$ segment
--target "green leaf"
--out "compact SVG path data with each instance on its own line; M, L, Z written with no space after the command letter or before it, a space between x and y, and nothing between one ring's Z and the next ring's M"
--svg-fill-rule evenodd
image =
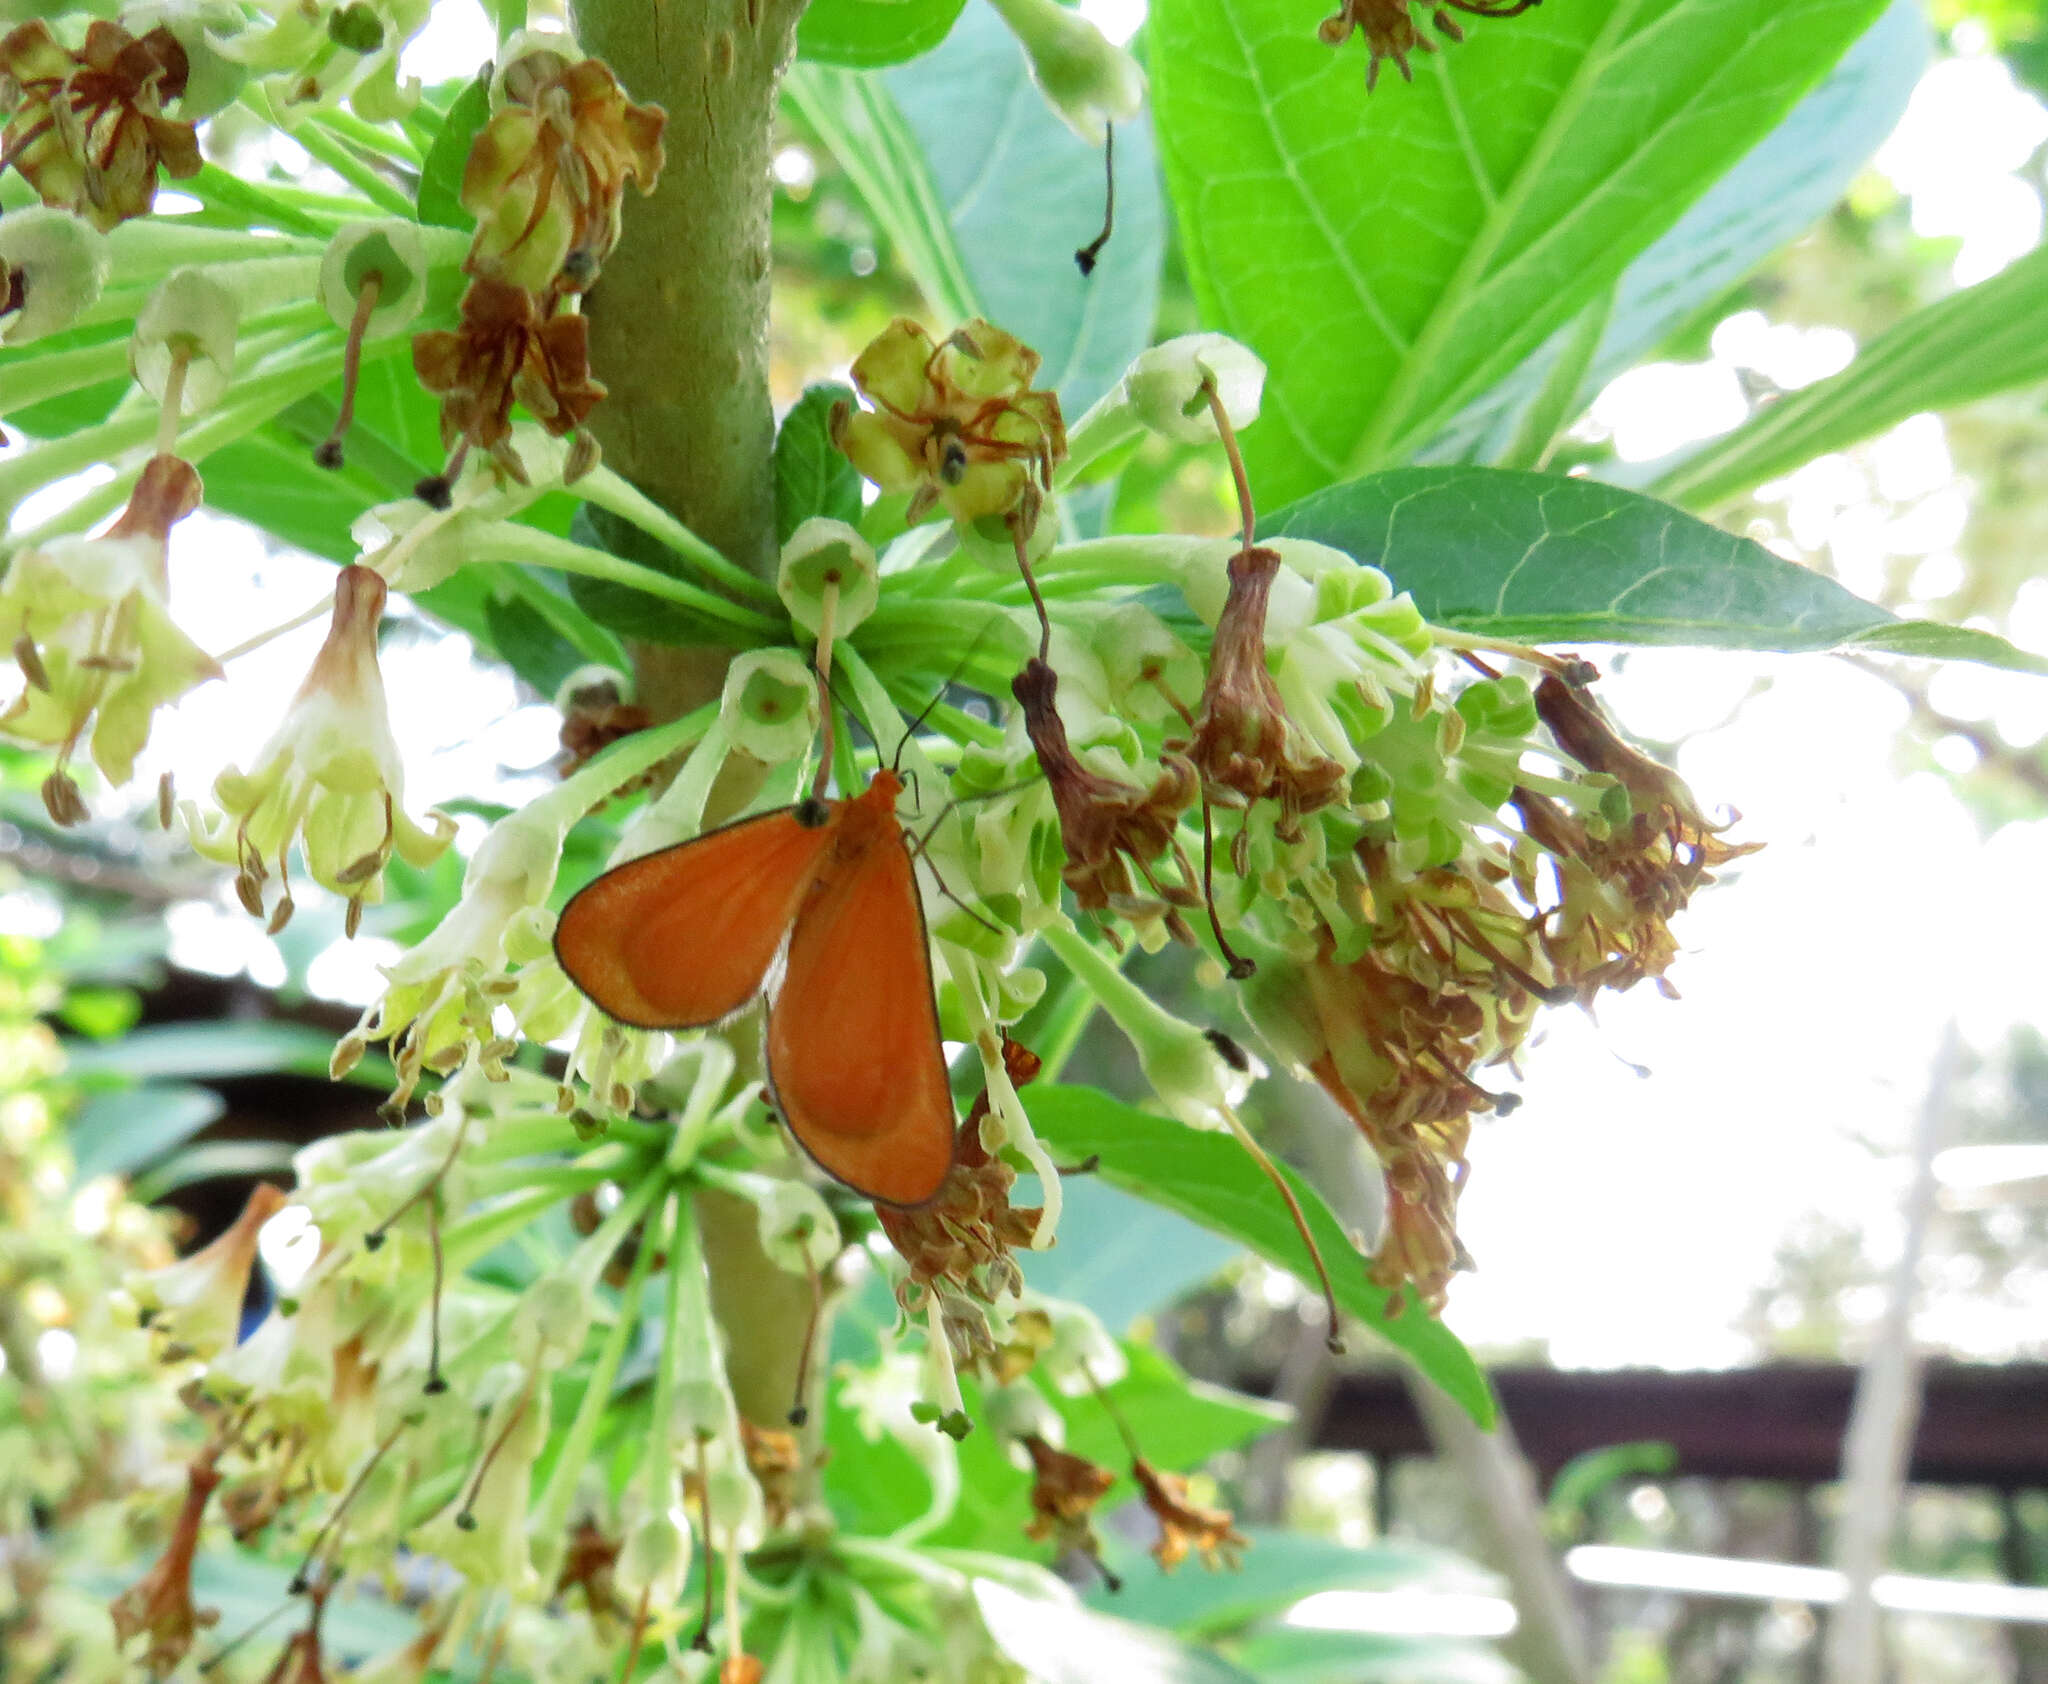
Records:
M469 229L475 221L460 201L462 179L473 140L488 121L491 67L487 65L461 92L450 107L422 165L417 201L421 222L461 230Z
M1819 456L1865 440L1922 411L1949 409L2048 378L2048 246L2020 258L1999 274L1907 316L1864 347L1846 370L1774 401L1729 435L1704 446L1663 474L1653 485L1659 495L1707 510Z
M585 662L582 654L532 602L521 596L492 594L485 598L483 611L491 645L513 670L545 698L553 698L563 682Z
M1551 6L1532 18L1473 22L1467 43L1418 59L1413 86L1388 81L1368 98L1359 44L1333 53L1291 0L1157 0L1148 22L1154 105L1168 181L1205 322L1247 341L1270 365L1264 417L1244 445L1255 485L1279 501L1407 458L1581 311L1787 113L1882 10L1886 0L1626 0Z
M568 595L578 609L607 631L651 642L683 646L719 643L730 636L730 627L697 614L686 607L614 581L572 574L567 577ZM587 504L579 505L570 523L570 537L577 542L653 568L674 577L690 578L690 570L661 542L605 510Z
M104 1045L64 1042L66 1077L87 1083L112 1079L202 1081L280 1072L325 1078L335 1043L334 1035L310 1026L278 1020L198 1022L144 1026ZM394 1077L389 1062L373 1053L359 1063L349 1079L370 1086L388 1086Z
M58 1012L59 1019L69 1028L94 1040L105 1041L121 1035L133 1027L141 1013L141 1001L135 991L126 988L98 986L74 986L66 994Z
M218 1140L199 1143L174 1153L135 1177L131 1192L139 1203L150 1204L185 1186L209 1180L290 1175L294 1147L281 1141Z
M1233 1659L1265 1684L1522 1684L1524 1675L1487 1647L1474 1642L1440 1638L1399 1636L1278 1625L1268 1626L1231 1645Z
M1091 1593L1090 1599L1136 1620L1194 1638L1212 1638L1281 1614L1311 1594L1330 1590L1383 1591L1419 1589L1481 1593L1494 1587L1493 1578L1450 1552L1410 1541L1382 1542L1363 1549L1279 1528L1243 1528L1252 1541L1238 1570L1229 1574L1163 1573L1148 1558L1132 1561L1121 1593Z
M1670 1476L1679 1464L1675 1447L1664 1441L1636 1441L1602 1447L1573 1456L1554 1476L1544 1504L1546 1521L1555 1535L1568 1536L1589 1517L1590 1507L1599 1495L1624 1480Z
M1024 1253L1019 1257L1027 1283L1037 1291L1081 1302L1097 1314L1112 1331L1123 1332L1134 1318L1157 1310L1214 1275L1238 1254L1235 1245L1147 1202L1085 1176L1066 1181L1058 1244L1049 1250Z
M1097 1157L1103 1179L1230 1238L1316 1289L1315 1274L1283 1200L1234 1140L1136 1110L1094 1089L1060 1085L1027 1089L1023 1098L1034 1127L1061 1158ZM1468 1351L1450 1330L1407 1297L1390 1316L1386 1291L1371 1285L1344 1229L1315 1190L1283 1166L1326 1261L1342 1308L1400 1351L1483 1426L1491 1427L1496 1409L1489 1385Z
M811 0L799 23L797 45L800 59L858 70L896 64L931 50L944 40L961 12L965 0Z
M1155 1466L1175 1472L1197 1467L1220 1453L1236 1449L1288 1422L1292 1412L1284 1406L1189 1378L1176 1364L1150 1346L1127 1341L1122 1344L1126 1362L1126 1374L1103 1389L1113 1411L1122 1418ZM1052 1395L1050 1400L1066 1421L1068 1449L1106 1465L1121 1467L1128 1463L1128 1450L1111 1414L1091 1392L1072 1396Z
M1024 51L991 5L968 10L939 51L883 77L920 145L981 313L1037 350L1044 360L1039 383L1056 391L1067 414L1077 416L1120 379L1129 361L1148 345L1157 312L1165 233L1156 151L1148 118L1116 127L1116 227L1091 276L1082 276L1073 254L1101 231L1105 179L1101 153L1077 138L1053 112L1032 80Z
M1211 1652L1184 1643L1156 1629L1066 1603L1031 1598L988 1580L975 1580L973 1589L984 1623L998 1647L1040 1684L1099 1684L1112 1679L1119 1684L1255 1684L1254 1679Z
M1157 311L1165 229L1151 129L1144 119L1117 127L1117 226L1091 278L1082 277L1072 255L1101 229L1104 183L1102 158L1055 118L1032 81L1023 52L991 7L970 7L938 51L874 78L811 64L796 66L785 85L801 112L817 128L915 277L931 311L945 326L979 314L1019 336L1045 359L1040 382L1056 391L1071 418L1108 390L1149 340Z
M140 1086L89 1094L71 1117L66 1133L75 1158L77 1179L82 1183L103 1174L128 1175L178 1146L224 1114L227 1104L217 1092L191 1083L153 1082Z
M809 386L784 418L776 436L774 454L778 542L785 543L806 518L825 517L857 526L862 514L862 476L830 440L829 417L835 403L854 403L852 390L832 383Z
M1808 229L1836 204L1865 163L1895 127L1930 56L1929 29L1918 0L1894 0L1888 11L1847 52L1830 76L1628 267L1621 278L1591 361L1574 384L1563 418L1568 422L1605 383L1725 295L1776 251ZM1529 404L1561 357L1575 326L1558 334L1515 372L1467 410L1424 453L1431 458L1505 462L1501 452L1515 414Z
M2048 659L2022 651L1987 632L1899 619L1819 574L1644 495L1590 480L1472 467L1400 469L1335 486L1281 510L1265 523L1266 535L1314 538L1385 570L1433 623L1466 632L1523 643L1587 642L1732 648L1794 652L1847 648L1973 661L2048 674Z

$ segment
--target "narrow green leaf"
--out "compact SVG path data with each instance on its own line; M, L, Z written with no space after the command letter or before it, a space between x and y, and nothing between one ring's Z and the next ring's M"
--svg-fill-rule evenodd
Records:
M211 1089L183 1082L153 1082L141 1086L88 1094L68 1123L67 1133L80 1183L104 1174L127 1175L164 1155L219 1118L226 1108L224 1099Z
M1697 508L1712 509L1819 456L1865 440L1922 411L1948 409L2048 378L2048 246L2020 258L1999 274L1907 316L1867 345L1844 371L1778 399L1727 436L1704 446L1663 474L1653 485L1658 494Z
M1232 1645L1233 1659L1265 1684L1524 1684L1525 1675L1483 1644L1455 1639L1372 1634L1271 1624Z
M152 1203L183 1187L208 1180L290 1175L294 1147L282 1141L216 1140L192 1145L169 1155L135 1177L130 1191L138 1203Z
M1492 1577L1451 1552L1407 1540L1382 1542L1363 1549L1279 1528L1244 1528L1253 1541L1237 1571L1224 1575L1162 1574L1153 1563L1133 1564L1121 1593L1091 1593L1090 1600L1130 1618L1193 1638L1212 1638L1279 1615L1309 1595L1328 1590L1385 1591L1412 1589L1482 1593L1495 1587Z
M1427 467L1391 471L1330 488L1281 510L1263 523L1267 535L1316 539L1386 571L1435 625L1522 643L1599 642L1799 652L1854 647L2048 673L2048 661L1983 631L1901 620L1823 576L1648 496L1589 480L1471 467Z
M1629 266L1618 284L1591 363L1580 370L1564 408L1569 420L1606 383L1726 295L1765 260L1826 215L1898 122L1931 55L1930 31L1919 0L1894 0L1875 25L1853 44L1829 77ZM1502 466L1533 466L1501 450L1539 388L1559 379L1579 324L1574 323L1468 409L1422 453L1431 460L1487 461Z
M1787 113L1882 10L1886 0L1626 0L1550 6L1530 18L1473 22L1467 43L1417 60L1412 87L1389 79L1369 98L1359 44L1332 52L1291 0L1157 0L1148 22L1154 103L1166 171L1204 320L1247 341L1270 365L1265 417L1245 440L1255 485L1278 500L1406 459L1578 313Z
M898 63L929 51L942 42L960 14L965 0L811 0L799 22L797 44L800 59L857 70L872 69Z
M336 1038L330 1033L302 1024L269 1020L248 1022L193 1022L144 1026L106 1044L64 1042L66 1076L83 1082L109 1078L205 1080L280 1072L325 1077ZM349 1079L369 1085L389 1085L393 1074L388 1061L373 1053L365 1057Z
M475 220L461 204L460 191L468 155L475 136L489 120L490 66L486 66L458 95L443 120L423 163L418 194L418 211L421 222L458 229L469 229Z
M1186 1644L1159 1630L1066 1603L1035 1599L987 1580L976 1580L973 1588L985 1626L999 1647L1040 1684L1099 1684L1112 1679L1119 1684L1256 1684L1253 1679L1212 1652Z
M1282 1198L1229 1136L1192 1130L1171 1120L1138 1111L1094 1089L1057 1085L1026 1089L1024 1099L1035 1130L1064 1158L1098 1157L1101 1178L1234 1240L1315 1289L1315 1274ZM1283 1166L1329 1268L1341 1308L1396 1348L1485 1427L1492 1424L1496 1407L1485 1377L1458 1338L1406 1296L1390 1316L1387 1292L1370 1284L1350 1239L1315 1189Z
M835 403L854 401L851 389L832 383L809 386L783 419L775 439L774 454L778 542L786 542L806 518L826 517L857 526L862 512L862 477L829 438L829 417Z

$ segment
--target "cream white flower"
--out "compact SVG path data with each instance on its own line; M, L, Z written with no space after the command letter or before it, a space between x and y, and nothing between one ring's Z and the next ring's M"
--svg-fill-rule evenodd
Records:
M272 929L281 927L292 911L288 857L294 843L314 880L349 900L348 930L353 935L364 904L382 900L384 868L394 854L415 866L427 866L446 848L454 833L453 820L434 812L423 827L403 809L403 762L391 725L377 654L377 628L386 594L382 579L370 569L351 565L338 576L330 630L286 716L248 773L229 767L214 782L218 813L207 817L191 802L183 809L194 846L202 855L238 866L237 891L246 907L261 915L265 883L275 865L284 891L272 915Z

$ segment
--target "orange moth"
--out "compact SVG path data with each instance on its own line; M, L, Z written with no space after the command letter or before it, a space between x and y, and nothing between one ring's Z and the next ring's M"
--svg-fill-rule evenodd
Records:
M952 1162L956 1124L935 1005L926 931L911 853L895 810L904 782L884 767L857 798L806 801L740 821L616 867L571 898L558 921L554 950L568 977L602 1012L631 1027L668 1030L708 1027L735 1015L764 990L779 954L784 960L767 1012L766 1061L770 1089L794 1137L825 1171L870 1199L901 1207L922 1204L938 1193Z

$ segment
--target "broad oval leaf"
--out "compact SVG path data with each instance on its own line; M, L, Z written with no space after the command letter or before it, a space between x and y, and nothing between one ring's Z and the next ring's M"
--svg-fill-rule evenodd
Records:
M1192 1130L1175 1121L1141 1112L1091 1088L1060 1085L1026 1089L1023 1098L1035 1130L1062 1158L1098 1158L1098 1173L1105 1181L1224 1235L1316 1289L1314 1271L1281 1196L1229 1136ZM1316 1190L1283 1166L1327 1264L1341 1308L1393 1346L1483 1426L1492 1426L1496 1404L1483 1373L1456 1335L1405 1295L1390 1316L1387 1292L1370 1284L1349 1237Z
M829 417L835 404L854 401L851 389L833 383L808 386L783 419L773 448L778 542L785 543L806 519L823 516L853 525L860 521L862 510L862 478L830 439Z
M1256 484L1279 500L1406 459L1608 287L1708 186L1773 128L1882 10L1886 0L1626 0L1550 5L1515 20L1474 20L1467 43L1417 60L1413 86L1390 80L1368 98L1359 47L1332 52L1294 0L1156 0L1149 23L1155 112L1167 176L1205 321L1247 341L1270 365L1266 415L1245 441Z
M871 69L899 63L929 51L943 42L961 12L965 0L811 0L798 25L797 49L801 59L853 69Z
M1443 466L1394 470L1334 486L1282 509L1262 524L1266 535L1314 538L1386 571L1435 625L1523 643L1595 642L1796 652L1848 648L1971 661L2048 674L2048 662L1983 631L1900 619L1821 575L1648 496L1590 480L1488 468Z

